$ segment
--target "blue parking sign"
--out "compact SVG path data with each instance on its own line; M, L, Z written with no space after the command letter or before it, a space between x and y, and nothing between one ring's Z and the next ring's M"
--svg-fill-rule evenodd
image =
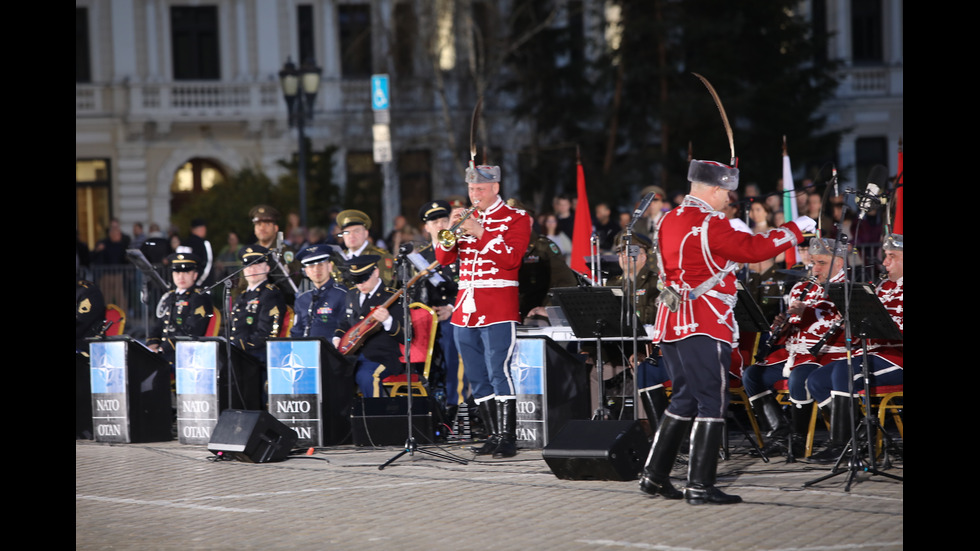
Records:
M373 110L388 110L390 106L389 85L389 78L387 74L380 74L371 76L371 100Z

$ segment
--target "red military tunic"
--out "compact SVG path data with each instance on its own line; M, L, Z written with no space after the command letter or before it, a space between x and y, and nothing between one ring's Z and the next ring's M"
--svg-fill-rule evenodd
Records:
M696 335L706 336L730 344L734 342L737 329L733 311L736 300L736 278L734 274L737 263L757 262L774 257L781 252L794 246L803 239L800 230L793 221L766 233L753 235L735 230L725 216L700 199L688 195L680 205L664 215L657 230L658 256L662 284L677 291L681 297L680 307L673 313L663 301L659 306L653 336L654 342L674 342ZM721 279L709 289L699 288L703 283L712 279L718 273ZM701 290L700 296L693 297L691 292Z
M790 316L784 348L775 351L764 360L763 365L771 365L786 361L782 374L788 377L793 367L805 363L818 363L823 365L846 356L845 335L843 331L838 330L841 317L836 307L829 299L823 286L803 281L794 286L790 294L790 303L798 301L804 303L806 307L800 315ZM832 330L836 331L835 335L828 338L816 357L809 352L814 346ZM846 274L842 269L830 279L831 283L843 282Z
M464 327L481 327L503 322L520 322L518 284L518 272L530 240L531 221L526 211L510 207L498 196L493 204L484 211L475 211L472 216L479 221L484 230L480 240L471 235L460 236L455 246L447 250L441 246L436 247L436 259L443 265L449 265L459 259L459 290L451 321L453 325Z
M904 336L904 276L896 281L887 280L880 284L876 293L893 320ZM903 340L868 339L867 346L869 354L879 357L893 364L895 369L903 368ZM892 370L891 369L877 371L878 374ZM863 350L859 348L857 354L863 354Z

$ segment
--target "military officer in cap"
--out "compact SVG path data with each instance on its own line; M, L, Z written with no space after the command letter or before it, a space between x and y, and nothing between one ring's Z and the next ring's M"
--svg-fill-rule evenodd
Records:
M335 245L319 244L307 247L299 251L296 258L303 266L313 288L299 295L294 303L295 321L290 333L292 337L322 337L332 340L340 320L344 315L344 302L348 289L340 285L332 278L333 266L333 255L339 254Z
M197 285L200 262L199 258L191 253L173 253L168 258L174 289L165 293L158 303L156 315L159 319L147 341L147 345L151 350L162 353L172 367L175 360L175 346L174 337L204 337L213 312L211 298Z
M439 349L440 367L444 380L448 419L454 419L458 406L470 396L469 384L465 377L463 365L457 350L451 318L458 289L458 262L445 266L440 266L433 276L424 279L415 296L417 300L433 308L438 316L438 329L437 342ZM419 211L419 217L429 238L429 243L420 253L429 266L435 261L434 247L439 247L440 232L451 227L449 220L451 209L450 204L442 199L423 204Z
M292 256L293 250L279 240L279 227L278 222L280 215L277 209L268 205L257 205L251 209L249 215L252 222L257 244L270 252L281 254L283 259L269 254L267 261L269 268L268 279L279 286L285 302L291 306L298 291L297 282L289 275L300 272L295 260L285 260Z
M279 230L278 222L279 216L278 210L268 205L257 205L250 210L249 217L253 225L253 229L257 244L267 249L272 250L276 249Z
M348 290L345 301L345 311L333 338L333 346L339 346L344 335L354 327L369 318L380 325L380 329L369 334L356 350L355 381L364 397L382 397L381 382L387 377L404 373L404 365L399 359L401 355L399 347L403 338L403 308L397 300L387 307L383 305L394 296L395 292L381 281L379 264L382 260L378 255L362 255L353 258L347 262L348 277L354 285L353 289Z
M739 172L736 167L712 161L692 160L689 167L690 192L677 207L661 217L654 232L662 291L654 327L653 342L659 344L672 380L673 393L656 435L641 478L640 489L646 493L672 499L685 498L690 505L741 503L740 496L726 494L715 487L717 462L725 426L728 380L735 334L736 270L740 263L754 262L773 257L799 242L803 232L814 227L813 220L804 217L764 234L753 235L735 230L720 210L729 202L729 191L737 189ZM671 484L669 476L682 443L688 435L691 439L687 486L682 493Z
M340 212L337 217L337 224L341 230L340 235L344 245L342 256L347 261L362 255L373 255L379 257L378 266L380 272L381 280L389 287L395 287L397 283L395 278L394 263L394 258L391 253L373 244L370 239L370 230L372 223L370 217L360 210L349 209ZM340 281L345 280L339 270L343 266L335 266L334 278ZM348 287L353 288L356 284L350 283Z
M232 311L231 332L231 342L249 353L264 365L266 361L265 346L267 339L278 336L287 311L287 306L280 289L268 279L271 268L269 256L272 252L258 244L245 246L239 254L244 267L243 272L247 288L237 297Z
M857 409L859 397L850 394L849 382L853 382L853 391L863 390L863 367L866 362L872 385L901 385L904 380L904 341L872 338L867 341L868 356L864 356L863 346L856 348L850 367L846 359L838 359L817 369L806 380L807 389L823 410L829 409L831 434L825 449L812 455L809 460L814 463L832 463L837 461L851 435L850 412ZM884 263L887 278L877 286L876 294L900 332L904 335L904 240L902 234L889 234L883 243Z
M640 233L631 234L632 243L628 245L625 232L621 232L615 235L613 249L617 253L622 274L609 279L606 285L616 287L622 287L625 294L628 289L635 295L636 316L641 325L652 325L656 319L658 287L656 259L652 243L647 235ZM636 365L636 382L642 405L652 427L657 427L668 402L666 390L664 383L669 380L666 363L659 355L659 351L653 350L653 354L648 355ZM638 334L644 334L642 328L638 328Z
M516 340L516 325L520 323L518 273L530 239L531 223L526 211L508 206L500 196L500 166L475 166L471 164L465 175L470 200L476 210L465 217L462 209L453 210L450 220L461 232L452 244L440 243L436 248L436 257L443 266L459 261L460 267L460 287L452 319L457 343L479 412L491 436L476 453L510 458L516 454L516 391L510 371L510 360Z

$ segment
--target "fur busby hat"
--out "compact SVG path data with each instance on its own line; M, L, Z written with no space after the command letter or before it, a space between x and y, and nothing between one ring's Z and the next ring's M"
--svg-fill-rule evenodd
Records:
M467 184L474 183L478 184L489 183L500 183L501 171L499 166L479 165L472 167L467 167L465 175L465 181Z
M903 251L903 234L898 234L892 233L887 236L883 244L883 250L896 251Z
M810 240L809 251L809 255L830 255L840 257L846 255L847 249L846 244L842 242L837 244L836 250L835 247L835 240L826 238L813 238Z
M688 180L693 183L694 182L721 187L732 192L738 188L739 173L739 169L719 162L712 161L692 160L689 165Z

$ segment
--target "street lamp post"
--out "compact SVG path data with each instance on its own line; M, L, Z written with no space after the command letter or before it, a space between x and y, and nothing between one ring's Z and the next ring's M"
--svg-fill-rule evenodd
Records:
M289 124L297 126L299 141L299 172L298 176L299 192L300 220L302 227L307 228L306 186L307 169L306 162L307 156L305 134L305 122L313 116L316 96L320 85L321 69L316 65L314 60L308 58L298 70L291 60L289 57L279 74L282 89L289 113Z

